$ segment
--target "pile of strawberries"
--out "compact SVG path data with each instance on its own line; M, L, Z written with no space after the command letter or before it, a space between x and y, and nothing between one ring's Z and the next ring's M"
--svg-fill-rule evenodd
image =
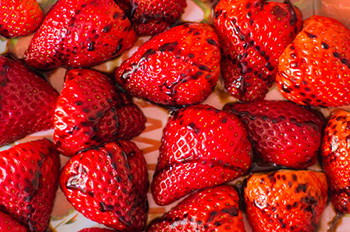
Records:
M264 0L221 0L213 8L214 25L190 22L174 25L184 11L187 1L145 0L58 0L45 16L35 0L0 0L0 35L10 38L34 34L22 61L9 54L0 56L0 145L10 144L32 133L54 128L53 140L43 139L19 144L0 152L0 231L33 231L42 232L47 229L57 188L60 187L75 209L86 217L112 229L86 228L80 232L128 231L245 231L242 210L245 212L253 231L315 231L329 197L336 210L342 213L350 213L350 112L338 109L325 119L317 107L339 107L350 104L350 31L337 20L321 16L313 16L303 21L301 11L287 0L283 3L268 2ZM142 152L131 139L143 132L147 120L141 109L133 102L133 98L140 98L169 110L169 117L163 132L157 165L151 184L148 179L147 164ZM131 48L140 35L153 35L133 55L119 66L112 75L91 69L91 67L116 57ZM203 103L214 90L219 80L224 82L225 89L238 101L227 103L221 110ZM168 205L180 199L177 205L161 217L147 224L148 204L147 194L150 188L154 202L160 205ZM59 67L67 68L63 89L58 93L46 80L44 74ZM274 82L286 100L280 101L263 100ZM227 183L245 175L243 186L238 189ZM319 157L322 164L323 171L307 170ZM60 168L59 155L70 156L69 161ZM266 172L256 172L255 165L273 167Z

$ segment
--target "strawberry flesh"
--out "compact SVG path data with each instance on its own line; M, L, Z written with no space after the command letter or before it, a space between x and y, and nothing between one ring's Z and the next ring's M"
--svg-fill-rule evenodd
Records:
M64 193L73 206L86 217L97 222L120 231L142 231L146 223L148 207L147 194L149 185L147 168L145 159L142 153L134 143L128 141L118 140L120 141L108 143L103 146L85 150L70 159L61 172L60 181L60 185Z
M159 157L151 187L153 197L156 203L160 205L166 205L196 190L206 187L218 185L232 180L244 174L251 166L251 144L247 137L247 133L241 121L232 113L218 110L208 105L197 105L184 108L174 112L169 119L164 129L161 144Z

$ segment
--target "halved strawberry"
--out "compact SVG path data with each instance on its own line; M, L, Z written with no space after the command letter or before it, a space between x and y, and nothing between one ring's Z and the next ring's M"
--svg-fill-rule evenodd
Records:
M120 54L131 47L136 40L136 34L129 20L117 4L112 0L58 0L56 4L52 7L46 16L42 24L34 36L27 51L25 53L25 61L31 66L38 69L49 70L60 66L73 67L87 67L95 65L110 59Z
M80 150L118 139L130 139L138 135L144 130L146 119L143 113L127 94L121 89L116 86L114 81L107 76L97 71L86 69L71 69L66 73L66 77L63 89L58 99L55 113L54 122L55 127L53 141L58 151L67 156L72 156Z
M30 70L20 61L12 57L8 57L0 56L0 91L1 95L0 102L0 146L14 142L24 137L29 134L40 131L47 130L53 128L53 119L56 102L59 95L57 91L42 77Z
M0 186L0 205L4 207L8 213L22 224L26 226L29 231L33 231L44 232L48 225L58 184L59 170L59 159L58 154L50 141L46 139L33 141L17 145L9 149L0 152L0 167L1 171Z
M276 79L277 85L281 93L289 100L301 105L309 105L325 107L332 107L350 104L350 99L349 95L350 87L350 79L349 75L350 65L350 30L335 19L315 15L305 20L303 30L299 33L295 39L285 50L281 56Z
M277 71L278 59L288 44L291 43L296 35L300 30L302 26L302 17L300 11L288 1L284 3L269 2L265 0L221 0L215 8L215 18L214 25L219 37L223 55L222 58L222 77L224 81L226 89L235 97L242 101L251 101L263 99L269 88L274 81Z
M208 105L194 105L173 112L164 128L158 161L152 183L151 188L154 200L157 204L164 205L168 204L196 190L211 186L219 185L230 181L244 174L251 166L251 152L252 148L250 142L247 137L247 133L242 123L235 114L228 112L222 111Z
M287 101L276 101L264 100L260 101L247 103L229 103L224 106L224 110L230 111L238 115L246 125L249 136L254 145L256 155L264 160L278 165L282 165L291 168L301 169L313 165L316 161L321 141L321 137L324 120L323 116L317 111L309 108L303 107Z
M148 207L147 194L149 185L147 168L145 159L142 153L133 142L118 140L120 141L108 143L102 146L85 150L70 159L62 170L60 178L60 185L64 193L75 208L78 211L88 218L97 222L113 228L119 231L142 231L146 223Z
M127 60L116 70L116 81L132 95L158 104L175 106L195 104L204 101L211 94L215 87L219 77L220 67L220 52L217 36L212 27L207 24L199 23L187 23L182 25L176 26L152 38L144 44Z
M302 231L305 232L314 232L319 222L327 201L327 193L328 189L326 176L323 172L307 171L299 171L281 170L267 174L256 173L249 177L244 188L244 197L248 219L253 231L266 232Z
M8 38L15 37L24 36L28 35L32 33L39 27L41 23L44 18L44 14L36 0L0 0L0 16L1 14L0 23L0 35Z
M226 185L222 185L211 188L208 188L198 192L194 193L179 203L159 219L154 221L147 230L149 232L177 232L184 231L188 232L195 231L220 231L241 232L245 231L242 212L239 208L239 197L237 191L232 186Z
M348 176L350 175L350 151L349 147L350 143L350 113L343 110L338 110L333 112L329 119L324 132L323 142L321 147L322 155L323 167L326 174L330 190L332 203L337 210L343 213L350 213L350 185Z

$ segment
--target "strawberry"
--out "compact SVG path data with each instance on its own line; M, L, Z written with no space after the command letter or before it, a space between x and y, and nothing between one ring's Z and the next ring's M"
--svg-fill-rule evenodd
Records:
M95 227L91 228L86 228L79 231L80 232L112 232L116 230L105 229L107 228L100 228Z
M27 232L26 228L20 224L19 223L18 221L11 217L11 216L0 211L0 231L5 232Z
M116 79L119 84L134 96L145 99L158 104L176 106L193 104L202 102L211 94L219 78L220 66L220 53L218 39L212 27L207 24L197 23L188 23L182 25L176 26L168 30L153 37L145 43L128 59L116 70Z
M299 33L295 39L285 50L281 56L276 79L277 85L282 95L289 100L301 105L310 105L324 107L332 107L350 104L350 96L349 98L350 84L349 72L350 64L350 30L335 19L315 15L305 20L303 30Z
M265 0L221 0L215 8L214 25L219 37L223 55L222 58L222 77L225 83L225 87L231 95L242 101L251 101L263 99L274 80L277 72L278 59L286 47L294 38L302 26L302 19L301 12L294 6L288 2L284 3L268 2Z
M323 116L317 111L285 101L278 101L264 100L262 101L243 103L229 103L224 106L224 110L230 111L238 115L246 125L250 139L254 144L255 151L257 155L266 161L291 168L302 169L312 165L316 162L318 152L321 142L321 136L324 120Z
M244 174L251 166L251 152L252 148L250 142L247 137L247 133L242 123L235 114L228 112L222 111L208 105L194 105L173 112L168 121L163 131L158 161L151 186L151 189L155 202L160 205L166 205L196 190L228 182Z
M24 137L29 134L40 131L47 130L53 127L53 116L56 102L59 94L44 78L31 71L20 61L12 57L8 57L0 56L0 91L1 95L0 102L0 146L11 143Z
M244 199L246 206L247 217L252 228L255 232L295 231L314 232L319 222L327 200L327 192L328 188L325 174L321 172L309 171L299 171L282 170L267 174L256 173L249 177L244 188Z
M116 86L112 79L97 71L86 69L71 69L66 74L66 78L63 89L58 99L55 112L54 123L55 124L53 141L58 151L67 156L72 156L80 150L118 139L130 139L140 134L145 128L146 119L143 113L140 109L124 91Z
M36 0L0 0L0 16L1 14L0 23L0 35L8 38L24 36L28 35L32 33L39 27L41 23L44 18L44 14Z
M59 160L58 155L50 141L45 139L19 144L9 149L0 152L0 167L1 171L0 190L0 205L5 208L8 213L17 220L24 225L31 231L43 232L47 228L52 208L56 190L58 185L59 169Z
M350 173L350 152L349 148L350 140L350 113L343 110L337 110L332 113L325 128L323 140L321 148L322 154L321 152L323 167L327 177L331 195L331 202L337 210L343 213L350 213L350 186L348 177Z
M153 35L158 34L166 29L182 16L187 5L186 0L131 0L132 5L131 16L131 21L134 26L136 31L138 35L142 36L147 35Z
M184 231L188 232L193 231L220 231L241 232L245 232L242 213L239 208L239 197L237 191L232 186L226 185L221 185L194 193L179 203L159 219L152 223L147 231L150 232L171 232Z
M97 222L121 231L142 231L146 223L148 206L147 193L149 184L147 168L145 159L142 153L133 142L120 140L120 141L108 143L102 146L85 150L70 159L62 170L60 178L60 185L64 193L73 206L86 217Z
M118 5L112 0L58 0L56 4L51 8L37 32L35 33L27 51L25 53L25 60L28 65L38 69L49 70L60 66L73 67L86 67L95 65L110 59L120 54L131 47L136 40L136 34L130 22Z

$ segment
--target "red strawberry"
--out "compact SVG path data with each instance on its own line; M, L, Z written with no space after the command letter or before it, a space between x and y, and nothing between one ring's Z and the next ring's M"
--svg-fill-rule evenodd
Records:
M55 106L59 93L43 78L34 73L24 66L22 62L11 57L0 56L0 91L1 95L0 102L1 109L0 110L0 146L10 143L22 138L31 133L32 133L53 128L53 118Z
M349 70L350 66L350 30L334 19L321 16L313 16L304 21L304 26L302 31L298 34L293 43L288 46L280 57L280 62L276 79L277 85L281 93L289 100L302 105L311 105L325 107L332 107L350 104L350 96L349 98L350 84Z
M253 142L257 155L266 161L292 168L302 169L312 165L316 162L318 152L321 142L321 134L324 120L322 115L317 111L297 105L293 103L285 101L273 101L265 100L261 101L246 103L227 103L223 109L238 114L247 127L249 136Z
M343 110L337 110L331 115L324 131L324 135L321 148L322 154L323 167L327 176L329 186L330 190L332 203L337 210L343 213L350 213L350 186L349 182L350 168L350 151L349 147L350 141L350 113Z
M252 101L264 98L264 97L275 78L277 71L278 59L287 45L292 42L297 33L302 28L302 17L300 11L288 2L284 3L268 2L265 0L221 0L215 8L215 16L214 25L219 37L223 55L222 58L222 76L225 84L225 88L235 97L242 101Z
M116 230L112 230L103 228L92 227L94 228L86 228L79 231L80 232L112 232Z
M148 206L147 195L149 183L146 162L141 151L137 147L134 143L127 141L120 141L109 143L100 147L89 149L79 153L70 159L61 172L60 181L60 185L64 193L75 208L78 211L88 218L97 222L121 231L142 231L146 223Z
M193 194L182 201L159 219L150 225L148 232L177 232L184 231L188 232L195 231L218 231L245 232L242 213L239 208L239 197L236 191L232 186L222 185L200 191Z
M219 78L220 66L220 53L218 39L212 27L207 24L195 23L191 23L174 27L152 38L144 44L127 60L116 70L116 78L117 82L134 96L148 100L152 102L164 105L188 105L202 102L211 94Z
M136 39L136 35L130 22L118 5L112 0L59 0L49 11L38 31L35 34L28 49L25 53L25 59L28 64L35 68L47 70L61 66L74 67L86 67L98 64L116 56L132 46Z
M31 231L39 231L43 232L47 228L52 208L56 190L58 185L59 167L59 160L58 155L50 141L46 139L42 139L17 145L9 149L0 152L0 167L1 171L0 188L0 205L4 207L9 214L24 225Z
M130 97L121 89L115 86L113 80L101 73L93 70L85 69L72 69L67 72L65 83L58 100L54 120L55 127L53 140L58 151L67 156L71 156L75 154L80 150L118 139L129 139L140 134L144 130L146 119L141 110L135 105Z
M251 166L251 145L247 137L247 133L243 125L236 115L232 113L218 110L208 105L194 105L174 112L170 117L164 129L163 134L158 161L151 188L154 200L157 204L164 205L168 204L196 190L228 182L244 174Z
M20 224L19 223L18 221L11 217L11 216L0 211L0 231L5 232L27 232L26 228Z
M26 1L18 0L0 0L0 16L1 14L0 23L0 35L8 38L15 37L24 36L28 35L32 33L39 27L41 23L44 18L44 14L36 0L24 0Z
M135 31L141 36L146 35L153 35L158 34L166 29L182 16L187 5L186 0L131 0L132 5L131 16L131 21L135 27Z
M246 206L246 210L249 222L254 232L276 232L293 231L314 232L319 222L327 200L327 183L325 174L321 172L309 171L295 171L281 170L276 172L265 174L254 173L248 180L244 189L244 198Z

